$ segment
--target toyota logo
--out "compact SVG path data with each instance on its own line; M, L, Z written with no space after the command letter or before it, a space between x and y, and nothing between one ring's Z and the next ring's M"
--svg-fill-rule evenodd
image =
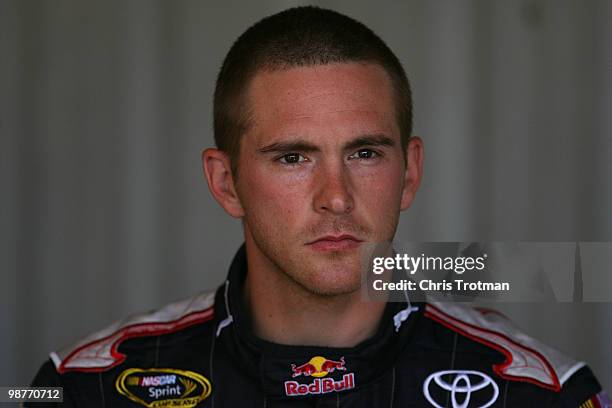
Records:
M429 375L423 384L423 392L428 401L436 408L444 408L445 405L440 404L431 396L430 387L438 387L450 392L452 408L468 408L473 393L482 392L487 392L482 390L492 387L492 395L488 402L477 408L486 408L491 406L497 399L499 395L499 387L490 377L485 374L478 371L447 370L437 372ZM450 378L448 381L443 378L446 376Z

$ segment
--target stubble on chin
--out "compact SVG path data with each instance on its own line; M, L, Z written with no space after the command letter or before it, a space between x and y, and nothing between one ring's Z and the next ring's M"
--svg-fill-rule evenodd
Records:
M309 248L302 248L298 255L280 265L279 271L305 291L313 295L330 297L328 296L344 295L352 293L360 289L361 285L360 255L358 250L348 251L332 251L324 253L313 254Z
M350 216L324 219L289 235L288 231L265 224L248 225L252 239L265 259L265 263L275 270L277 279L285 282L287 288L296 285L293 289L313 295L318 296L330 297L350 294L360 290L362 282L362 251L369 242L375 239L373 229L359 222ZM340 234L350 234L363 241L359 248L347 251L317 251L310 247L308 243L327 235L338 235Z

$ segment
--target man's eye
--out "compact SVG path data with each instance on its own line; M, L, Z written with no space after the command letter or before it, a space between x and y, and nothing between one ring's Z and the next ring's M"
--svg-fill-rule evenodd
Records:
M365 160L374 158L380 155L376 152L372 150L368 149L361 149L356 152L353 155L349 156L349 159L365 159Z
M281 163L286 164L297 164L306 160L306 158L300 154L298 153L290 153L282 156L278 159Z

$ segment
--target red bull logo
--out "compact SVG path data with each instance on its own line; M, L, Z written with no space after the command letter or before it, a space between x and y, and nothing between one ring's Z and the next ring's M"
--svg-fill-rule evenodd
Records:
M339 361L330 360L320 356L315 356L306 363L299 366L292 364L291 368L293 372L293 377L302 376L323 377L336 370L346 370L345 365L344 357L341 357Z
M302 384L296 381L285 381L285 391L287 396L296 396L312 394L322 394L332 392L337 392L355 388L354 374L350 373L344 374L341 380L335 380L331 378L322 378L335 371L346 371L344 356L337 360L332 360L319 356L315 356L305 363L299 366L292 364L291 366L293 378L300 376L316 378L309 384Z

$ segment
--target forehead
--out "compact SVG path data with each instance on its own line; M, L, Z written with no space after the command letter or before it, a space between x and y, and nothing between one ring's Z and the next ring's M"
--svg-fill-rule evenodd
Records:
M316 128L327 129L337 127L349 132L352 128L372 132L376 131L399 135L396 120L392 85L388 75L384 69L377 64L365 63L341 63L258 72L251 81L247 94L252 132L256 139L279 132L303 132Z

